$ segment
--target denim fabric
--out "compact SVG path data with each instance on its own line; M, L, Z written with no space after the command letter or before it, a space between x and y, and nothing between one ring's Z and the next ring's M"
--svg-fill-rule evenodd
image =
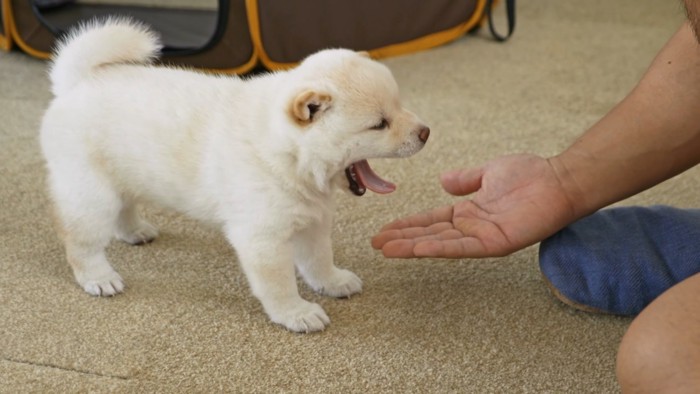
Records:
M540 268L543 274L559 292L571 301L611 313L623 315L635 315L671 286L700 271L700 209L681 209L665 206L612 208L599 211L568 226L541 243L539 251Z

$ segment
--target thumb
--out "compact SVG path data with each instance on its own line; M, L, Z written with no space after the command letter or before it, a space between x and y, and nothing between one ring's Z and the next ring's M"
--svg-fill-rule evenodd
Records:
M470 194L478 190L481 186L481 181L483 174L483 168L472 168L468 169L464 169L454 170L443 173L440 177L440 179L443 189L450 194L458 196L462 196Z

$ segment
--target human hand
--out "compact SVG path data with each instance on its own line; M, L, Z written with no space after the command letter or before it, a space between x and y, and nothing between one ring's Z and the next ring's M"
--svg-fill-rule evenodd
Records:
M478 168L451 171L441 175L442 186L448 193L459 196L475 193L471 200L463 200L451 206L445 206L397 220L385 226L372 238L372 247L381 250L386 257L410 258L415 257L431 257L454 258L504 256L543 240L577 218L574 204L564 189L550 160L532 155L511 155L495 159Z

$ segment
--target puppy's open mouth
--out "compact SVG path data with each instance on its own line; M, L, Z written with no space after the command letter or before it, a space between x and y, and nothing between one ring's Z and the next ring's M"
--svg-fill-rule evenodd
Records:
M361 196L369 189L376 193L385 194L393 192L396 188L396 185L379 177L372 169L367 161L368 160L361 160L350 165L345 171L349 184L350 189L356 196Z

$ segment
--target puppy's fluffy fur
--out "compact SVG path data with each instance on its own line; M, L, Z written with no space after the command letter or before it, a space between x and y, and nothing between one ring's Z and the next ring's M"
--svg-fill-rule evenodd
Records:
M293 331L307 332L321 330L330 322L322 307L299 297L294 267L314 290L332 297L344 297L361 291L362 282L354 273L334 266L330 235L333 215L333 189L339 186L361 194L365 187L383 193L394 189L370 171L365 158L410 156L422 148L430 132L420 119L400 106L397 86L388 68L360 53L342 49L320 51L291 71L268 74L246 80L148 64L160 51L159 38L147 28L126 18L86 24L69 35L58 48L50 75L55 98L43 118L41 144L49 173L49 185L68 259L78 283L91 295L113 295L124 290L123 280L107 261L104 249L114 236L133 245L151 241L158 231L138 215L137 204L143 201L159 204L220 227L236 251L251 288L272 320Z

